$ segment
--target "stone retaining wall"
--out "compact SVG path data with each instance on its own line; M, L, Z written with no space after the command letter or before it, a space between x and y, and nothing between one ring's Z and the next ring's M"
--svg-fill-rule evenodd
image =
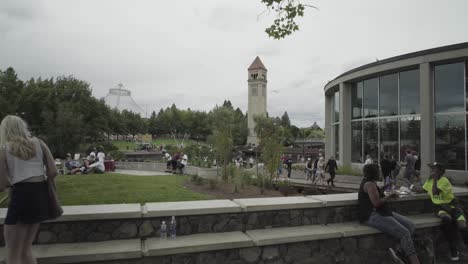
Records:
M154 162L116 162L115 164L117 169L132 170L142 170L147 171L164 172L166 169L166 163ZM202 168L190 165L189 165L184 170L185 174L192 175L196 175L203 178L208 179L215 179L217 176L217 168Z
M203 233L241 231L269 228L298 226L316 224L325 224L358 221L358 205L344 205L339 206L261 211L192 215L177 215L177 234L184 235ZM53 222L41 224L40 230L34 244L41 244L85 242L92 242L122 239L155 237L159 237L159 231L162 221L169 222L171 216L155 217L146 217L143 213L142 216L134 219L110 219L77 221ZM432 207L430 200L412 200L392 203L394 210L405 215L411 215L427 213L431 213ZM0 245L4 246L3 232L0 233ZM3 226L0 226L2 232Z
M380 234L362 236L330 239L277 245L224 250L207 252L157 257L145 257L138 259L120 261L104 262L101 264L147 264L151 263L166 264L217 264L221 263L228 264L249 264L253 263L262 264L313 264L346 263L387 264L394 263L390 258L388 252L388 247L395 247L397 241L386 235ZM440 234L439 228L425 228L417 231L417 236L424 238L424 239L415 243L421 263L432 263L433 249L431 239L438 245L435 254L438 258L437 263L448 263L446 253L447 248L445 242Z

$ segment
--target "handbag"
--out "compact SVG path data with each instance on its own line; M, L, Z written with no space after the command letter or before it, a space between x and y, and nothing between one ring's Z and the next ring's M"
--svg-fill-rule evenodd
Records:
M63 210L58 199L55 183L54 179L51 177L47 177L48 194L49 198L48 203L48 215L47 219L49 220L53 220L58 218L63 214Z
M47 172L46 180L48 189L48 213L47 220L53 220L59 218L63 214L63 210L58 199L58 195L57 195L55 182L53 177L49 176ZM43 148L43 162L46 168L46 172L50 171L50 167L55 168L55 164L52 158L52 156L49 150Z

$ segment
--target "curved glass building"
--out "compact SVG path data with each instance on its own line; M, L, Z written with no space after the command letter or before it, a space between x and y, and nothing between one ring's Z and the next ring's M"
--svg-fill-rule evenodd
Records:
M357 167L361 167L367 155L371 156L374 162L379 162L385 154L403 160L407 149L416 151L421 159L423 176L427 177L429 170L424 164L437 161L446 165L448 175L458 182L468 181L468 128L468 42L415 52L379 61L353 69L340 75L325 86L326 157L335 156L341 165Z

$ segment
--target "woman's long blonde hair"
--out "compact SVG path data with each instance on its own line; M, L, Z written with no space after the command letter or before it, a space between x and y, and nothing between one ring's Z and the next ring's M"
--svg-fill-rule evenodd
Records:
M17 116L11 115L7 115L2 121L0 125L0 146L8 146L10 153L15 156L23 160L28 160L32 158L36 155L36 148L28 130L27 124L24 120Z

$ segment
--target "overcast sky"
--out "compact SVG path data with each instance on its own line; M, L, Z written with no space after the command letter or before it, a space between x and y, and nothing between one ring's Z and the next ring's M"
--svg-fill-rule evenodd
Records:
M342 72L372 61L419 50L468 41L468 0L395 0L391 1L375 0L309 0L310 4L317 6L320 10L307 9L304 19L299 20L301 30L285 40L269 39L263 30L272 22L273 14L258 15L266 9L259 0L173 0L169 1L141 0L0 0L0 70L12 65L24 81L32 77L52 77L64 75L73 75L90 83L96 97L101 98L120 82L131 91L134 99L144 109L157 111L174 103L180 108L208 110L227 99L243 110L247 111L247 68L258 54L268 70L268 110L270 115L278 116L287 111L293 123L300 126L310 126L315 120L323 126L324 114L324 85Z

